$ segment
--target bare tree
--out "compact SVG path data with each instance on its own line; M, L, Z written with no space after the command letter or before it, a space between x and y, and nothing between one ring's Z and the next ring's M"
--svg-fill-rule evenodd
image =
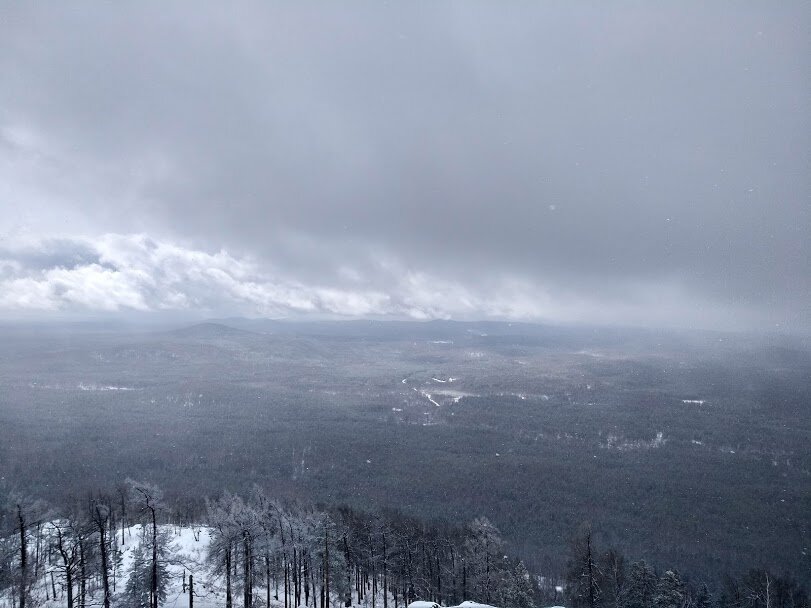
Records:
M235 515L236 503L242 500L238 497L226 492L218 499L214 501L207 501L208 521L212 529L211 539L208 550L208 560L214 565L215 571L225 575L226 583L226 608L232 608L232 564L234 560L234 549L239 543L239 532Z
M127 517L126 516L126 506L129 499L130 485L126 483L119 483L116 487L116 491L118 495L121 512L121 545L125 545L125 540L124 536Z
M158 576L158 543L157 520L157 512L162 506L162 493L158 487L152 484L127 479L127 483L131 490L132 495L142 512L147 514L151 522L152 541L151 546L152 553L151 566L151 579L150 608L158 608L159 598L158 589L159 585Z
M103 602L104 608L110 608L109 560L108 555L108 541L106 536L107 528L111 515L111 511L108 505L99 499L94 501L92 505L91 518L98 534L103 590Z
M17 586L19 597L19 608L26 608L27 601L32 580L28 542L29 528L41 525L48 515L48 511L44 502L21 493L12 491L8 496L7 502L9 509L13 514L15 534L19 540L18 552L19 558L19 568Z
M79 547L76 521L69 518L52 521L50 525L53 536L53 544L61 559L61 563L56 567L61 571L61 575L64 579L67 596L67 608L73 608L74 602L73 589L74 581L79 565Z

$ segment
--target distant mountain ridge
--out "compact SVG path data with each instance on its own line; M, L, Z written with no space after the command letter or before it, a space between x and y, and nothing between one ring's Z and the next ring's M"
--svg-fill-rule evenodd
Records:
M208 321L176 329L167 332L176 338L202 340L231 339L242 339L259 335L255 332L212 321Z

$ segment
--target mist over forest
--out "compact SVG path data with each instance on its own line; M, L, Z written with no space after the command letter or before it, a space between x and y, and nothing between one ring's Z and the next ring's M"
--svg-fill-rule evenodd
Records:
M462 522L485 516L499 528L510 551L534 570L562 577L572 540L587 521L599 541L622 552L711 581L758 566L807 578L810 500L807 403L811 392L811 350L805 339L710 332L668 332L590 328L574 329L512 323L277 322L232 319L167 329L79 325L4 326L0 350L0 476L55 504L112 486L136 475L160 485L180 513L203 514L205 501L227 491L246 494L257 483L278 498L371 510L393 508L408 516Z

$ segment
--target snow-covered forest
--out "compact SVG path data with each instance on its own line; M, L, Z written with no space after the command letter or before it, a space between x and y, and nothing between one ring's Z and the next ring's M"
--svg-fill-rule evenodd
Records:
M0 544L0 608L144 608L181 607L272 608L325 607L404 608L409 605L472 606L479 604L509 608L532 608L551 604L595 608L728 608L801 608L809 605L806 590L791 578L752 568L740 581L730 577L720 589L711 589L704 583L686 580L673 570L658 572L643 560L630 563L617 550L598 547L588 526L572 541L566 577L559 581L527 570L524 563L507 555L499 530L483 516L461 526L410 518L393 511L369 513L347 508L282 503L257 487L246 497L227 493L207 502L205 515L185 518L164 500L162 490L153 484L128 480L110 492L95 494L58 507L13 491L5 497Z
M421 522L392 513L370 515L346 508L328 509L283 504L257 489L246 498L226 493L208 503L204 521L184 521L165 506L160 489L150 484L133 482L119 487L117 495L89 497L67 509L56 510L39 501L12 496L11 507L5 514L2 550L2 605L22 608L38 606L157 608L161 606L305 606L346 605L398 608L420 598L455 604L470 596L500 605L532 606L537 586L522 563L505 555L499 532L484 517L463 528Z

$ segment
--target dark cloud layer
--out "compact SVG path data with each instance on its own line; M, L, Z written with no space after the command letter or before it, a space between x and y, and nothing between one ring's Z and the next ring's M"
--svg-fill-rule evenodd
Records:
M421 315L499 315L585 321L811 328L811 222L809 176L811 133L809 10L803 3L626 3L460 3L225 5L139 3L5 6L0 11L0 191L5 234L103 235L144 233L193 251L228 252L252 260L253 271L320 288L385 296L387 307L358 309L360 313L409 314L410 304L390 304L404 293L403 276L457 285L471 306L429 305L431 289L420 286ZM537 302L511 311L482 304L509 284L512 296Z

